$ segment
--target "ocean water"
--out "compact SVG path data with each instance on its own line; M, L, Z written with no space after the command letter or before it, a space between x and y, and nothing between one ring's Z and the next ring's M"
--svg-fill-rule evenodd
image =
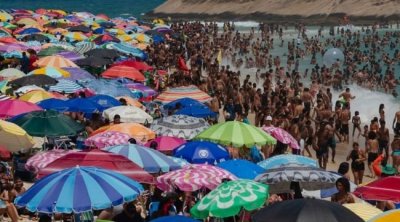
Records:
M136 17L140 17L142 13L148 12L152 10L159 5L166 1L164 0L0 0L0 9L28 9L33 10L41 8L56 9L60 9L68 11L86 11L90 12L94 14L98 14L103 13L111 17L120 17L118 16L127 17L132 16Z

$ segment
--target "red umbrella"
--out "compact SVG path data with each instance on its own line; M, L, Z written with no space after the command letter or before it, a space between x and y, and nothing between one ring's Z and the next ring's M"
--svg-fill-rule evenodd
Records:
M115 42L119 43L120 41L119 39L115 37L108 34L103 34L105 35L101 35L95 38L93 41L94 42L98 45L108 42Z
M354 191L354 195L362 199L367 200L391 201L396 202L400 202L400 177L398 176L393 176L389 177L386 177L372 182L364 186L359 187Z
M154 178L140 167L125 157L124 156L96 149L86 151L71 153L64 156L51 163L44 168L40 170L38 174L38 178L41 178L55 172L65 169L77 166L92 166L99 167L117 172L122 174L141 183L154 183Z
M143 71L147 71L155 69L153 67L148 65L147 63L143 62L136 61L132 60L127 60L125 61L119 62L114 64L113 66L120 66L120 65L132 67L137 69L138 70Z
M5 148L1 146L0 147L0 158L3 160L7 160L11 158L11 152L9 151Z
M127 66L121 65L117 65L119 66L114 66L108 69L104 72L102 74L103 77L106 78L126 78L138 81L145 81L145 78L142 73L135 68Z

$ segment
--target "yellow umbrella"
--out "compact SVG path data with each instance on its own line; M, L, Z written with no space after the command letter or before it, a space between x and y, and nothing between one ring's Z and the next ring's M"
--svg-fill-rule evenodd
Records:
M24 149L28 149L33 147L34 143L32 137L28 135L26 131L17 125L13 123L1 120L0 121L0 146L4 147L5 148L11 152L17 152Z
M21 100L33 103L36 103L46 99L54 98L54 95L48 92L41 90L34 90L25 94L18 98Z
M37 75L47 75L53 78L59 78L63 77L65 78L70 77L70 73L60 68L53 67L47 66L49 67L45 67L37 69L34 70L27 74L30 75L30 74Z
M60 33L63 34L68 33L68 30L61 28L54 28L56 29L51 29L49 32L52 34Z
M38 22L35 20L31 18L23 18L19 20L16 23L16 24L28 26L39 26Z
M87 37L87 36L80 32L68 32L70 33L66 33L65 36L68 39L75 41L82 41L88 38Z
M125 34L121 35L118 35L117 38L124 42L128 42L134 39L133 38L133 37L129 35Z
M381 214L382 212L381 210L367 203L353 203L351 204L343 204L343 206L347 208L360 217L364 220L366 221L372 218L377 215Z
M384 212L376 216L369 220L367 221L370 222L396 222L400 221L400 209L394 209L396 210L392 210Z
M78 67L75 63L68 59L61 56L55 55L51 56L47 56L39 59L36 63L36 65L42 67L49 66L58 68L69 67Z
M8 13L4 11L0 11L0 21L8 21L13 19L13 16Z

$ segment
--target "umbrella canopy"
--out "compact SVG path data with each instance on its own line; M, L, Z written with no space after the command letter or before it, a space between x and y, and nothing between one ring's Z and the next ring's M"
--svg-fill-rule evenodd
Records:
M290 186L291 182L299 182L302 188L308 190L317 190L329 188L333 187L337 179L343 176L332 172L322 170L324 169L298 164L286 164L288 165L283 165L279 168L269 169L262 174L256 177L255 180L270 185L270 193L283 193L290 192Z
M24 86L19 88L15 91L14 92L17 96L17 94L22 95L20 94L25 94L32 91L36 91L40 90L45 91L44 89L35 85L27 85L29 86Z
M153 118L143 110L137 107L133 106L116 106L107 109L103 111L103 117L111 120L113 119L115 115L119 115L121 118L121 122L125 122L140 123L144 124L153 122Z
M25 168L30 171L36 174L37 172L38 174L39 170L45 167L49 164L58 159L68 154L73 152L77 152L77 150L76 150L75 150L53 149L55 150L42 151L37 153L33 156L28 159L25 165Z
M120 173L141 183L153 183L153 177L137 165L128 159L123 156L95 149L78 152L70 153L59 158L40 170L38 174L38 178L42 178L52 173L72 167L81 166L88 166L99 167L116 172Z
M97 45L91 42L83 42L80 44L76 44L76 46L73 51L77 53L82 55L87 52L93 49L97 48Z
M135 200L137 196L141 194L144 190L142 186L138 183L121 174L95 167L73 167L60 172L56 172L38 181L29 189L23 194L15 199L16 206L23 207L30 211L34 212L53 213L57 212L62 213L78 213L95 210L105 209Z
M116 99L115 98L108 95L103 95L99 94L97 95L93 95L95 96L88 97L88 99L96 103L102 107L103 109L107 109L113 107L122 105L121 104L121 102Z
M20 115L12 120L14 123L20 126L27 131L30 135L40 137L48 137L69 136L73 136L84 129L84 126L76 122L69 117L56 111L52 110L45 110L43 111L34 111L26 114Z
M124 61L115 63L114 65L117 66L121 65L126 66L127 66L135 68L140 71L149 71L154 69L153 67L148 65L147 63L133 60L126 60Z
M47 66L59 68L68 67L78 67L75 63L70 60L58 55L54 55L52 56L47 56L39 59L36 63L37 66L43 67Z
M67 29L71 32L79 32L88 33L92 31L91 28L88 27L84 25L76 25L78 26L74 26Z
M1 158L6 160L11 159L12 155L10 151L0 145L0 156Z
M170 172L163 175L157 177L157 187L164 191L173 191L176 187L183 191L196 191L205 188L212 190L216 188L220 184L223 179L236 180L237 178L229 172L217 167L211 165L203 164L194 164L192 165L184 166L182 169Z
M237 215L242 209L242 208L248 211L253 211L263 206L269 195L268 192L268 186L251 180L237 180L223 183L209 193L193 206L190 211L193 218L204 219L208 217L223 218Z
M68 79L76 81L76 80L91 79L95 79L95 77L91 74L85 70L80 68L72 67L67 67L62 69L70 73L70 76L66 78L68 78Z
M203 119L188 116L184 115L174 115L155 120L151 126L151 129L155 131L159 136L169 136L181 138L188 140L193 138L201 132L208 128L209 124Z
M61 56L70 60L74 62L74 61L84 58L82 55L76 52L68 51L65 51L57 53L57 55Z
M199 134L194 138L197 140L206 140L211 141L229 146L238 147L251 147L255 145L275 144L276 140L272 137L258 128L251 125L247 124L237 121L228 121L228 122L216 124L205 130Z
M350 221L355 222L363 222L364 220L352 212L348 209L338 204L329 201L312 199L298 199L294 200L291 200L279 202L266 207L254 214L252 218L254 222L276 222L274 221L285 222L304 221L311 222L319 222L323 221L336 222Z
M216 165L216 166L226 170L234 175L239 178L246 179L254 180L258 175L264 173L265 171L266 170L256 164L247 160L237 159L234 160L228 160L220 163Z
M33 33L35 34L29 34L22 37L22 40L26 42L28 41L32 41L45 42L50 40L51 39L47 36L43 34L37 33Z
M209 107L203 104L199 105L195 105L184 107L176 111L175 114L179 114L191 116L200 118L213 117L214 117L218 114L214 112L209 108Z
M382 211L376 207L371 205L372 204L364 203L353 203L349 204L343 204L343 206L347 208L360 217L365 221L367 221L376 216L382 213Z
M160 152L149 148L133 144L127 144L123 145L118 145L110 147L105 148L107 151L122 155L126 157L132 161L137 164L145 170L150 173L154 173L167 172L181 168L179 164L175 163L172 159Z
M108 131L107 132L103 132L90 137L85 140L85 145L89 147L105 148L106 147L123 144L128 144L131 137L127 134L118 132Z
M55 79L45 75L28 75L30 76L25 76L14 80L9 82L10 85L22 86L33 85L41 86L50 85L55 85L58 81Z
M83 87L77 83L73 81L65 79L59 79L57 84L54 85L49 87L49 91L59 92L61 93L65 93L69 94L70 93L74 93L83 89Z
M65 49L59 46L50 46L52 47L45 48L40 51L39 50L38 56L50 56L56 54L60 52L65 51Z
M354 191L354 195L365 200L391 201L396 202L400 202L400 177L396 176L390 176L392 177L388 177L382 178L367 184L367 185L359 187Z
M178 105L179 103L181 108L193 106L200 105L204 104L202 103L197 100L190 98L186 97L182 97L184 98L177 99L168 103L163 106L166 109L174 109L177 107L177 103Z
M296 139L289 133L281 128L277 127L263 127L263 130L282 143L285 144L289 145L291 148L296 149L300 149L300 146Z
M129 83L124 85L130 89L140 91L142 94L143 92L143 97L155 96L157 93L158 92L149 87L144 85L141 83Z
M98 67L101 67L105 65L108 65L114 62L111 59L107 58L97 57L92 56L82 59L76 60L76 64L80 66Z
M262 168L267 169L279 168L287 164L292 164L292 163L305 165L313 167L318 167L318 164L316 160L304 156L287 154L282 154L284 155L279 155L268 158L258 163L257 164L262 167Z
M174 156L179 157L186 160L191 163L195 163L200 164L205 163L212 164L216 164L224 161L230 158L228 150L220 145L211 142L205 141L194 141L192 142L188 142L177 147L174 151Z
M82 41L87 39L87 36L85 35L81 32L69 32L64 35L67 40L72 41Z
M400 218L400 210L398 209L394 209L396 210L391 210L384 212L369 220L367 221L370 222L387 222L398 221Z
M42 108L33 103L27 102L26 101L10 99L11 100L8 100L0 101L0 119L3 119L12 117L25 113L29 112L34 111L42 110Z
M158 97L154 100L164 103L168 103L178 99L186 97L191 98L203 103L206 102L211 101L212 98L206 93L202 91L195 86L191 85L192 86L188 86L173 88L169 89L157 96Z
M114 66L108 69L104 72L102 74L103 77L108 78L126 78L138 81L145 81L145 78L142 73L141 73L135 68L127 66L124 66L120 65L122 66Z
M64 112L68 110L68 105L67 105L65 100L58 99L52 98L53 99L49 99L43 100L37 103L37 105L44 109L49 110L55 110L60 112Z
M78 112L91 113L98 112L103 110L103 108L95 102L86 98L75 98L66 101L66 105L68 106L68 111L74 112Z
M94 42L98 45L99 45L109 42L114 42L119 43L120 41L119 39L115 37L108 34L103 34L101 35L100 35L94 39L93 38L93 42Z
M177 147L187 142L183 139L175 137L164 136L160 136L150 141L145 144L145 146L150 147L150 146L153 141L157 143L157 150L162 151L171 151L175 149Z
M169 156L173 161L182 167L189 165L190 165L190 163L183 159L175 157L171 157Z
M0 78L3 78L7 80L12 80L25 76L25 73L17 69L13 68L8 68L0 71Z
M128 134L129 135L133 138L134 138L138 141L144 143L151 139L155 139L155 133L151 130L140 124L134 123L123 123L119 124L116 124L103 127L102 127L95 131L92 135L94 135L101 132L108 131L115 131Z
M54 96L52 94L42 90L33 90L35 91L31 91L25 94L20 97L19 96L19 100L25 101L27 102L36 103L46 99L54 98Z
M149 221L152 222L169 222L173 221L176 222L201 222L192 218L178 215L179 216L168 216L160 217L156 219Z
M48 66L49 67L45 67L34 70L27 74L30 75L46 75L51 77L54 78L69 77L70 75L68 72L62 69Z
M7 149L9 151L13 152L17 152L24 149L28 149L33 147L34 143L32 137L28 135L26 131L17 125L13 123L1 120L0 121L0 147Z
M112 49L94 48L96 49L92 49L84 53L87 56L92 57L105 58L110 59L114 59L120 56L120 53L119 55L118 51Z

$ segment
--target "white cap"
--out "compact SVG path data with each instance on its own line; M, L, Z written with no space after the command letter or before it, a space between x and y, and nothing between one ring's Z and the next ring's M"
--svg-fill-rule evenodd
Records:
M268 121L272 121L272 117L271 116L267 116L266 119Z

